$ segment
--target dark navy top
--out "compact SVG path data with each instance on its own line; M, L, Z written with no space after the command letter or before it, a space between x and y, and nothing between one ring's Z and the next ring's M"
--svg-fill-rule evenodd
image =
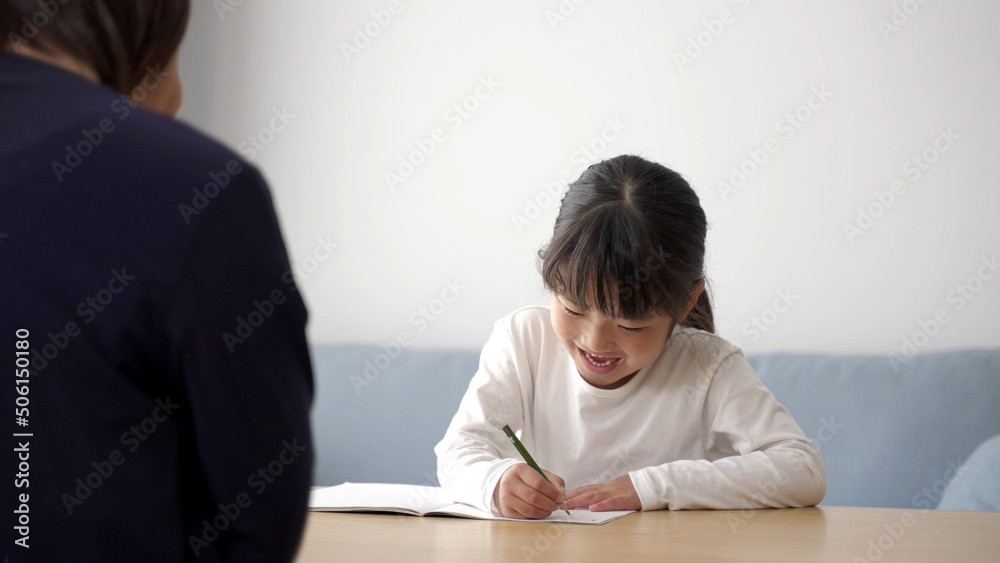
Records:
M294 282L267 186L256 169L230 150L177 121L136 107L115 91L48 64L11 53L0 53L0 350L2 401L3 554L13 561L290 561L303 531L313 460L308 413L314 392L305 331L307 313Z

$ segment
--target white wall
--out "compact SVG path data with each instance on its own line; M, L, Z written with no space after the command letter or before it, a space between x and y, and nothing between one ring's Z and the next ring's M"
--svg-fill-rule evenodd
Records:
M981 281L978 266L1000 252L998 215L1000 42L994 28L1000 17L1000 4L987 0L918 3L914 0L766 1L520 1L398 0L399 10L385 26L372 22L388 1L245 2L219 15L221 1L198 2L181 61L188 92L181 117L235 147L268 125L272 111L287 108L296 118L253 158L271 184L293 262L316 270L300 278L311 313L310 336L314 342L385 342L406 331L416 347L481 346L497 318L522 305L546 302L533 257L549 235L559 201L546 195L544 183L577 175L591 159L579 153L581 144L605 149L591 158L635 152L679 170L698 191L711 223L708 262L720 333L752 351L896 352L940 309L948 320L931 338L916 337L921 350L1000 345L1000 276ZM850 240L843 229L897 180L903 193L864 233ZM439 144L405 181L390 190L385 175L438 128ZM770 137L774 151L745 184L725 196L718 185ZM455 278L465 288L425 330L412 321ZM932 146L942 130L956 133L945 151L916 179L912 158ZM499 83L467 103L478 107L459 122L450 108L476 94L481 79ZM348 60L343 50L365 26L379 33ZM517 229L511 215L525 213L528 199L541 204L540 217ZM339 244L326 261L310 262L319 238ZM968 303L949 293L970 279L978 291ZM708 45L686 62L677 59L698 36ZM779 290L795 295L785 312L771 311ZM814 88L833 93L827 101L804 109ZM729 23L715 22L718 38L702 31L726 9ZM808 119L791 130L784 115L797 111ZM765 333L748 330L754 317L769 322ZM561 9L570 15L553 26L547 17ZM880 20L891 25L895 5L898 30L880 30ZM609 119L625 125L619 135L606 128Z

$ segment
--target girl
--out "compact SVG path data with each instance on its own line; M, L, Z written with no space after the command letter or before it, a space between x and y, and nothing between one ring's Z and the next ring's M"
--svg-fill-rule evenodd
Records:
M706 218L695 192L678 173L636 156L622 155L591 166L570 187L562 202L550 243L540 253L542 278L551 295L550 307L522 307L499 321L481 354L480 365L442 441L436 446L439 480L460 501L509 518L545 518L563 502L570 508L593 510L720 509L808 506L823 500L827 475L817 448L758 379L738 348L715 335L712 311L704 285ZM500 429L507 424L520 433L521 442L547 470L551 484L524 463Z

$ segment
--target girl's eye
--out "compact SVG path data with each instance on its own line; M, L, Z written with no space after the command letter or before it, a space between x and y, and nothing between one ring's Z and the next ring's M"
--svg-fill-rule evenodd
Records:
M641 331L643 327L636 328L632 328L619 325L620 327L621 328L627 332L632 333L637 333Z
M582 314L572 310L564 306L563 307L564 311L569 315L575 317L582 316Z

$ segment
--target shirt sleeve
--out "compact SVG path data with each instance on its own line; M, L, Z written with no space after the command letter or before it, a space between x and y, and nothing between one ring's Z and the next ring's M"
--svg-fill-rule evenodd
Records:
M442 486L448 490L454 501L462 502L499 516L493 501L493 493L500 478L507 469L520 461L513 446L502 430L504 425L509 425L515 432L524 427L523 383L530 387L530 375L519 373L511 335L501 320L496 323L493 333L482 351L479 366L444 437L435 447L438 463L438 476Z
M190 511L211 521L226 508L229 522L207 546L190 538L205 539L203 522L195 516L187 541L198 556L221 561L292 561L304 526L314 456L308 415L313 393L312 372L305 335L307 312L291 276L288 260L267 186L254 168L245 165L241 173L189 223L191 245L177 278L175 294L171 296L165 328L170 347L170 373L179 392L178 408L184 420L187 446L180 454L189 482L182 485Z
M761 383L741 353L735 352L725 357L710 376L711 382L700 395L691 396L693 401L703 400L702 412L706 427L706 451L719 453L721 457L714 460L680 460L628 473L639 496L643 510L670 509L738 509L812 506L822 501L826 488L826 472L818 449L805 436L790 414Z

